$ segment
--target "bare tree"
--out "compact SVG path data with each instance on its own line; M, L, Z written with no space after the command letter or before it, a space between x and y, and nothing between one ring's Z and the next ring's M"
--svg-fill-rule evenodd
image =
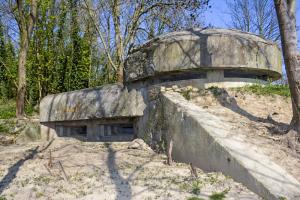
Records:
M17 118L22 118L25 114L25 103L26 81L26 62L29 45L30 40L37 14L37 0L32 0L29 4L24 0L16 0L16 3L11 5L16 6L16 12L13 12L19 28L20 48L19 52L18 71L18 82L17 97L16 114ZM12 7L12 11L15 9Z
M297 48L297 42L296 19L296 0L274 0L277 16L279 23L280 32L281 36L281 42L284 59L291 95L293 111L293 117L291 122L292 128L292 132L298 133L298 140L300 136L300 54Z
M229 8L229 13L231 16L233 28L248 32L252 32L257 34L264 38L276 41L280 39L280 35L278 25L276 14L273 4L273 0L236 0L232 1L226 1Z
M175 30L190 26L201 20L197 18L202 8L208 4L209 0L177 0L147 1L141 0L132 2L130 1L119 0L97 1L93 4L88 0L84 0L84 6L88 12L89 16L93 18L93 21L102 44L108 57L109 62L117 75L119 82L123 82L123 68L125 59L133 44L139 43L146 39L153 37L158 33L163 33L163 30ZM195 23L191 23L192 20Z

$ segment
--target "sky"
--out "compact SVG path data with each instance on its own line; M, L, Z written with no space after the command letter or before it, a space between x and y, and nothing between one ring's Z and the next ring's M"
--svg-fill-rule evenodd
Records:
M210 24L216 27L221 28L225 28L229 26L230 28L231 20L229 13L229 10L225 0L210 0L210 2L211 8L207 10L204 14L206 24ZM300 24L300 4L298 0L297 2L297 7L296 14L297 14L296 18L297 26L299 26ZM298 40L300 37L300 31L298 31Z

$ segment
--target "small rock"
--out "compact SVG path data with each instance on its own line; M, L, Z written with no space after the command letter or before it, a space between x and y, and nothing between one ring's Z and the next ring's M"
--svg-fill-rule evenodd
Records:
M193 87L189 85L189 86L186 87L186 90L190 90L190 92L193 88Z
M189 94L190 98L194 98L199 96L199 94L195 92L190 92Z
M170 88L166 88L166 91L172 91L174 89Z
M181 91L182 90L178 88L173 91L180 93Z
M0 143L1 145L5 145L14 144L15 142L15 140L13 136L1 135L0 136Z
M177 85L173 85L172 88L174 90L178 89L178 86Z
M231 104L233 102L234 98L232 97L227 96L226 98L225 96L225 101L227 104Z
M166 89L163 85L160 89L160 92L165 92L166 90Z
M199 92L199 89L197 88L192 88L192 92Z
M153 151L144 141L144 140L138 138L138 139L133 140L128 146L127 148L130 149L134 149L145 150L150 152L154 152Z

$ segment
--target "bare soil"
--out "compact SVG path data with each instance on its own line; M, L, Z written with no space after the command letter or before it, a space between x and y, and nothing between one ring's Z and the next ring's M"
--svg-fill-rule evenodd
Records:
M148 148L136 149L128 149L129 146L135 146L127 142L104 143L98 142L84 142L71 138L60 138L55 140L50 144L46 144L38 142L21 145L0 146L0 196L10 199L86 199L90 200L115 199L168 199L172 200L177 199L181 200L196 196L205 199L213 199L212 194L224 195L226 199L260 199L257 195L253 193L240 184L225 176L220 173L205 173L197 168L198 178L192 178L189 165L177 163L171 166L165 164L166 159L165 155L157 154Z
M286 141L287 134L286 133L289 129L289 124L292 117L292 111L291 102L289 98L276 95L264 96L259 96L251 93L241 92L231 89L219 89L215 91L210 91L200 92L198 94L193 94L190 100L208 111L208 112L217 116L223 121L229 124L233 127L233 134L238 134L245 138L250 143L262 152L270 157L270 159L284 168L300 181L300 152L296 152L289 148Z

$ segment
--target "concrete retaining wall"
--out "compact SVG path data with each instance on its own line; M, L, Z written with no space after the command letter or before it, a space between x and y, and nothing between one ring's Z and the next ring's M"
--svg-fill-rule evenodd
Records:
M167 141L173 140L173 150L172 155L175 160L187 163L191 163L207 171L220 171L232 177L237 181L242 183L251 190L266 199L278 199L282 197L289 199L300 199L300 183L285 170L273 162L266 156L261 153L245 142L237 134L231 138L229 132L233 130L229 125L225 124L217 117L208 113L201 108L185 100L180 94L168 92L161 95L160 107L162 110L165 135Z

